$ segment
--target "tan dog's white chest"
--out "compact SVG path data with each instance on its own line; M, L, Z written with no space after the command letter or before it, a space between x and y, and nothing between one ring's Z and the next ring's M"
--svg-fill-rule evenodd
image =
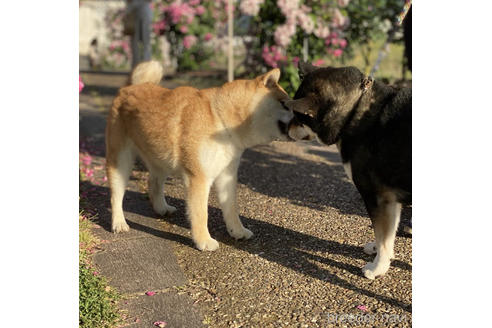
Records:
M230 144L225 144L221 142L216 142L208 140L208 141L202 143L200 147L199 154L199 160L204 173L212 182L233 160L238 160L242 152L242 151L231 142Z

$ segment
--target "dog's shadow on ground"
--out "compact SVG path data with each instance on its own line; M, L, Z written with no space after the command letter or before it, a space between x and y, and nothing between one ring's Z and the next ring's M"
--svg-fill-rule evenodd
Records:
M348 179L340 161L339 154L328 149L307 149L308 153L323 157L334 164L330 165L319 161L306 160L296 156L272 151L265 146L258 149L251 149L246 151L241 160L241 164L238 173L238 181L254 191L276 198L287 198L294 204L322 211L327 207L336 208L343 214L363 216L368 216L361 197L356 188ZM402 225L410 225L411 215L411 207L403 208L401 220ZM397 235L406 237L410 236L400 229ZM284 181L290 181L286 185Z
M372 257L363 253L362 247L343 244L330 240L325 240L266 222L245 217L241 217L242 222L255 233L254 239L247 241L237 241L228 235L220 209L208 206L210 232L214 238L223 243L261 257L301 273L342 287L400 308L411 313L411 304L407 304L392 298L384 296L354 285L339 276L317 266L314 262L338 268L359 276L363 279L360 267L312 254L316 252L322 252L360 259L366 262L372 261ZM195 248L191 239L174 233L159 230L155 224L158 217L153 211L146 195L138 192L127 191L125 195L124 208L125 212L137 214L145 219L137 222L127 215L127 221L131 229L148 233L154 236L177 242L189 247ZM99 214L96 222L107 231L111 232L111 215L109 211L109 191L107 187L95 186L87 182L81 182L81 189L91 190L88 194L91 204L95 205ZM186 218L185 204L182 199L166 197L169 204L175 206L178 210L173 216L161 218L170 223L182 227L189 228L189 224ZM411 265L395 259L391 265L407 271L412 271Z

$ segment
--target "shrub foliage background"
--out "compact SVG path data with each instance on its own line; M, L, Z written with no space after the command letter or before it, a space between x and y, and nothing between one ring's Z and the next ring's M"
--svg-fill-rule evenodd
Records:
M253 76L275 67L280 67L283 73L281 83L290 92L298 86L297 63L300 59L305 59L317 65L324 65L329 58L330 62L341 63L354 54L354 45L362 53L366 67L370 64L371 41L385 36L403 7L405 0L242 0L234 1L235 35L241 37L244 44L241 69L237 72L245 76ZM225 57L227 42L227 0L210 1L194 0L153 0L152 4L153 12L152 45L154 58L163 60L163 53L169 52L179 71L215 68L217 57ZM129 38L122 34L122 11L108 13L107 20L112 41L105 53L105 65L117 68L129 68L130 56Z

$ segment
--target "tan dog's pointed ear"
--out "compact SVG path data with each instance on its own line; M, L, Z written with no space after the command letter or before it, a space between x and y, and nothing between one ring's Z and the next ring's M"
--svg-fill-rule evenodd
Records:
M274 69L258 77L259 81L261 81L262 84L267 87L272 87L278 84L278 83L280 76L280 71L278 68L274 68Z
M314 107L315 105L312 100L308 97L298 99L294 100L289 100L284 103L287 108L296 112L314 117L314 113L316 112Z

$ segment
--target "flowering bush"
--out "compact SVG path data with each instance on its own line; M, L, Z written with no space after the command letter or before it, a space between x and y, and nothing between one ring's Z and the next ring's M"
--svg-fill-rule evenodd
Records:
M232 8L235 16L235 34L243 37L245 49L244 70L246 75L253 76L275 67L282 68L281 84L290 94L298 87L297 62L306 56L307 60L317 65L324 65L326 59L343 60L352 53L351 44L369 44L370 39L387 32L403 4L403 0L268 0L242 0L234 2L238 8ZM212 63L211 57L219 53L225 55L227 43L227 0L208 1L196 0L152 0L153 17L151 42L154 58L159 60L170 56L175 60L179 70L191 70L203 67L207 63ZM122 10L108 14L108 22L112 41L106 53L104 64L118 68L129 67L131 53L129 45L129 38L123 35Z
M124 14L124 9L117 9L119 10L108 11L106 18L110 39L111 41L107 49L104 49L101 54L102 56L102 63L104 67L109 67L115 69L127 69L130 67L131 57L131 53L129 41L129 38L123 34L123 24L122 22Z
M283 69L280 83L290 94L300 85L296 67L299 60L303 55L307 50L307 60L316 65L324 65L323 57L331 56L336 59L342 56L348 43L344 36L345 31L351 22L343 12L350 1L340 0L336 1L328 0L313 1L305 0L278 0L274 1L254 0L241 1L239 8L243 14L252 16L247 34L258 37L251 38L247 46L246 71L253 75L260 73L267 68L279 67Z
M196 69L213 55L214 49L211 42L214 37L214 33L217 28L225 22L226 18L223 7L225 0L219 1L183 0L162 0L153 2L154 18L153 28L155 35L165 35L170 44L170 52L172 57L177 58L178 69L183 70Z
M385 37L400 12L403 8L404 0L359 0L350 2L346 8L347 13L351 18L352 22L346 31L346 35L348 39L356 41L358 44L365 62L367 69L371 64L369 57L371 50L371 46L370 41L378 38ZM402 41L397 39L393 41Z
M119 40L113 40L110 44L108 50L109 55L105 57L105 62L104 64L118 69L125 68L129 65L129 63L131 56L131 52L129 44L129 41L125 39Z
M163 59L164 54L168 51L170 56L177 59L177 65L179 70L197 69L213 55L214 51L215 31L224 29L227 18L225 10L227 0L214 1L188 0L155 0L150 4L153 12L151 35L152 56L156 59ZM106 18L110 36L112 42L103 54L105 65L114 68L128 68L131 61L131 52L129 44L129 37L123 35L123 26L122 22L124 9L109 12Z

